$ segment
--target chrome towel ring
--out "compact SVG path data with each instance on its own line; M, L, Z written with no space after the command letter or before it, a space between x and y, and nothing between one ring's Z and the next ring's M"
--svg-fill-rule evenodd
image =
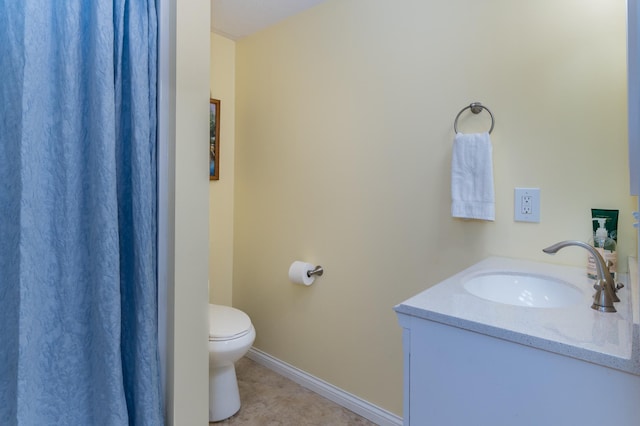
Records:
M487 111L491 118L491 126L488 132L490 135L494 127L495 121L493 114L487 107L483 105L479 102L474 102L469 105L465 107L459 112L455 118L454 123L454 129L456 134L459 133L457 127L458 120L460 116L465 110L470 109L473 114L479 114L483 109Z

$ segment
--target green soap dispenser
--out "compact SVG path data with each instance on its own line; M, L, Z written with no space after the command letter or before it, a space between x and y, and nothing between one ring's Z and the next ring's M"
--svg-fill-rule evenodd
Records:
M592 218L592 221L599 221L599 228L595 231L594 236L590 243L601 255L609 267L610 272L613 278L617 270L617 261L616 242L611 238L608 235L605 225L607 218ZM587 268L587 273L590 278L597 279L597 271L595 258L589 254Z

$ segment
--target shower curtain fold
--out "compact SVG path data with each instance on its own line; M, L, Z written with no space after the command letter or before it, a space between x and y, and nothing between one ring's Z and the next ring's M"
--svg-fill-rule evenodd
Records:
M53 2L42 0L0 0L0 179L0 299L0 425L159 425L163 423L157 340L156 205L156 61L157 20L154 0L73 1Z

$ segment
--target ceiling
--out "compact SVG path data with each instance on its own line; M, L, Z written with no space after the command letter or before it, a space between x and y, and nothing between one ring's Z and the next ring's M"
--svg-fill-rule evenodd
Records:
M268 27L284 19L317 5L326 0L211 0L211 30L233 40L237 40Z

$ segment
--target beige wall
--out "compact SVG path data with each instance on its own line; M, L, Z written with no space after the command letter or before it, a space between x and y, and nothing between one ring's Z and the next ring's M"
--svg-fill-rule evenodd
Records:
M636 238L631 226L635 199L629 196L626 148L625 4L624 0L548 0L536 2L449 0L329 0L316 8L236 43L236 148L233 277L233 304L249 313L257 329L257 348L388 410L402 414L402 370L401 333L392 306L490 254L580 265L584 264L584 252L568 249L551 258L540 249L561 239L588 239L590 232L590 207L617 208L621 210L620 257L635 253ZM496 125L493 133L496 215L494 223L451 219L450 213L450 167L454 116L471 101L481 101L495 113ZM513 191L516 186L541 188L541 224L513 223ZM289 283L286 270L296 258L325 266L325 275L308 288ZM460 120L461 131L470 132L488 128L485 115ZM223 135L223 158L228 155Z
M234 189L235 119L235 42L224 37L210 33L211 64L210 79L212 97L221 101L220 146L220 179L209 183L209 240L210 260L209 264L210 298L211 303L227 305L232 305L233 240L233 214L234 208L233 193Z
M168 57L170 72L161 74L160 87L164 97L159 100L170 110L159 126L168 132L169 146L168 160L170 194L168 204L169 252L167 265L158 265L168 271L168 302L167 373L166 408L168 425L204 425L208 423L208 330L207 309L208 289L207 282L208 260L208 162L204 142L208 137L209 34L209 0L187 2L162 2L164 28L160 37L169 37L168 46L160 53L161 58Z

